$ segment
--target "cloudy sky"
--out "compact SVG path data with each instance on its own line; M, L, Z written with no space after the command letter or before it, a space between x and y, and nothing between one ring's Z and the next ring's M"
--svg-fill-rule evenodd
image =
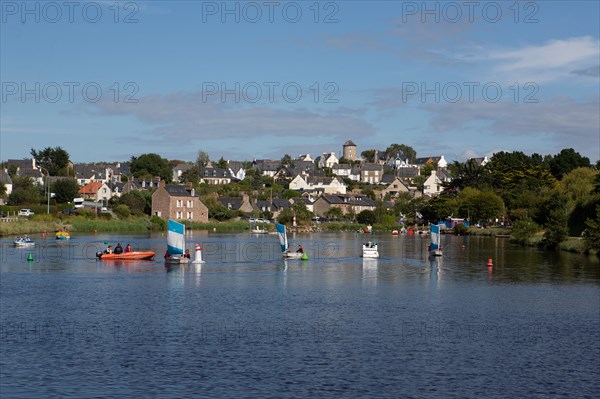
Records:
M347 138L357 143L359 152L373 148L384 149L393 142L414 146L419 156L443 155L449 160L488 155L500 150L555 154L569 146L594 161L600 158L600 80L599 3L595 1L482 2L328 1L267 2L143 1L16 2L1 0L0 75L2 86L0 134L0 160L26 158L31 148L63 146L76 162L128 160L131 156L155 151L168 159L193 160L200 149L215 159L279 159L286 153L294 156L304 153L339 152Z

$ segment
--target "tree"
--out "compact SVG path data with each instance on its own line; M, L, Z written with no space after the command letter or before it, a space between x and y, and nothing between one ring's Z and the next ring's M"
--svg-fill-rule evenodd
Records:
M417 153L412 147L402 144L392 144L385 151L387 156L390 157L398 155L403 161L407 159L411 163L416 163L416 157Z
M600 256L600 205L596 207L596 214L595 218L589 217L586 222L587 228L585 232L584 239L586 246L587 250L596 250L598 255Z
M365 161L370 163L374 162L376 151L377 150L372 149L370 150L366 150L361 153L361 155L365 160Z
M226 160L225 160L223 156L221 156L221 157L217 163L217 165L216 166L221 169L228 169L228 164Z
M122 205L126 205L130 210L131 214L138 216L145 214L150 215L151 213L151 202L152 204L151 195L149 192L135 190L128 193L122 195L118 200L118 204Z
M325 212L325 216L328 218L334 219L337 218L342 218L343 216L343 212L341 208L337 207L331 207Z
M74 198L78 197L78 193L80 188L75 179L66 178L68 179L60 179L54 182L51 187L51 191L55 193L57 203L67 203L73 201Z
M199 150L197 156L196 163L198 167L200 170L206 166L210 161L209 155L205 152L203 150Z
M160 155L153 153L148 154L144 154L138 157L132 156L130 162L130 170L134 176L140 178L140 177L151 178L159 175L161 179L171 183L172 177L172 170L167 159L160 157Z
M550 171L555 178L559 180L563 178L564 175L579 167L590 167L590 159L582 156L572 148L564 149L558 154L551 158L549 162Z
M449 165L448 168L453 177L452 181L445 185L449 188L461 190L467 187L474 187L481 188L490 186L490 174L488 168L481 166L476 160L471 159L464 163L456 161Z
M558 208L551 211L549 215L549 220L546 226L542 243L546 248L557 248L560 243L568 237L567 219L566 212L562 209Z
M6 198L7 194L7 188L4 182L0 182L0 198Z
M198 183L200 180L200 174L197 165L193 165L192 167L182 172L180 179L181 182L185 182Z
M33 180L29 177L21 177L15 176L13 179L13 188L12 192L9 196L8 201L8 205L36 205L40 203L43 198L40 188L34 184Z
M114 208L114 210L115 214L121 218L123 218L124 219L129 217L130 215L130 210L128 206L123 204L121 204Z
M48 171L49 175L54 176L62 175L65 176L69 174L68 166L69 166L69 153L60 147L50 148L52 147L47 147L42 150L38 151L32 148L30 152L31 155L38 165L42 167Z
M376 221L376 215L374 211L368 210L364 210L357 214L356 218L357 222L362 223L360 224L373 225Z
M295 168L295 164L294 161L290 155L286 153L282 158L281 158L279 167L281 168L285 166L288 166L292 168Z

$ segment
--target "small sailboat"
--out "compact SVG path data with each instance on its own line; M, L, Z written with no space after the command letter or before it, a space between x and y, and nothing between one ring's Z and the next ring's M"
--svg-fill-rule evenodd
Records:
M283 259L298 259L307 260L309 256L305 253L300 245L300 250L296 252L290 252L287 237L285 225L277 223L276 225L276 229L281 247Z
M55 234L55 238L59 240L66 240L71 238L70 233L65 229L64 229L57 231Z
M268 232L267 230L262 227L258 227L256 220L251 223L251 228L250 233L253 234L267 234Z
M362 255L360 255L364 258L377 258L379 257L378 248L378 244L375 242L367 242L362 245Z
M169 264L186 264L190 262L190 259L184 255L185 249L185 225L181 223L169 219L168 222L167 245L167 252L165 255L165 261Z
M429 247L430 256L442 256L441 240L440 229L440 225L435 225L431 224L430 227L431 241Z

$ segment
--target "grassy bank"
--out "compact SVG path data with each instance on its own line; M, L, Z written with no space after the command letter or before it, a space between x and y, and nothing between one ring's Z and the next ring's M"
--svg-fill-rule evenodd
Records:
M145 217L122 219L113 219L109 220L101 218L88 218L75 216L60 218L45 215L43 216L37 216L28 220L23 219L18 221L0 223L0 236L8 236L48 232L53 232L64 227L68 228L71 232L93 232L94 230L99 233L104 232L144 232L149 230L162 231L166 230L166 222ZM185 222L187 228L193 230L228 231L232 232L237 231L243 231L248 229L249 225L246 221L236 220L222 222L212 221L205 223ZM265 225L265 228L270 229L274 231L274 225Z

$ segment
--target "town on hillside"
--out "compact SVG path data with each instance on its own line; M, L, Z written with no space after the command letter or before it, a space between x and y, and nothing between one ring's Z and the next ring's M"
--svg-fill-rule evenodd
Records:
M571 148L554 155L525 154L517 151L496 153L492 157L472 158L463 163L456 161L449 163L441 153L419 158L411 146L393 144L384 150L367 149L361 152L351 139L341 144L341 151L324 152L313 158L309 153L293 157L286 153L280 160L257 159L250 161L212 160L201 150L195 162L163 159L158 153L133 156L126 162L71 163L67 152L59 147L31 151L32 158L4 161L0 170L0 205L22 206L47 204L49 214L51 204L70 214L77 198L77 206L126 216L130 214L206 223L210 218L218 221L251 216L288 222L292 216L311 221L333 219L371 223L403 224L407 221L467 220L473 225L506 225L529 218L542 226L551 221L550 211L570 196L579 195L577 201L569 200L569 210L579 215L573 234L581 233L585 226L585 218L594 213L595 193L599 188L597 166ZM572 184L589 186L589 190L571 189ZM546 197L540 197L539 192L547 192Z

